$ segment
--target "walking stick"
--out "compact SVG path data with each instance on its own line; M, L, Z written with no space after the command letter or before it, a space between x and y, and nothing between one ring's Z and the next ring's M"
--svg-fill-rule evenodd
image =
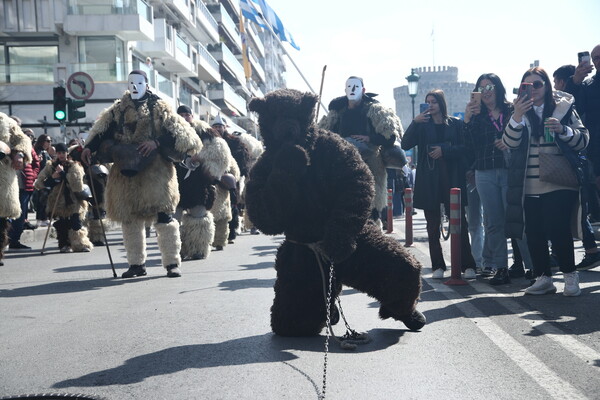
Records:
M318 124L318 117L321 103L321 99L324 82L325 73L327 66L326 64L323 68L322 73L322 77L320 85L319 97L318 100L319 104L316 111L315 119L315 123Z
M92 190L92 193L94 201L93 201L100 223L106 248L111 266L114 278L117 278L117 273L116 273L111 254L108 241L106 235L105 229L97 200L93 179L91 167L88 163L88 171L90 178L90 186Z
M62 189L64 185L64 179L63 179L60 186L58 191L58 195L54 204L53 209L52 207L51 220L53 220L54 218L56 209L61 192L62 194ZM41 252L42 256L44 253L45 247L50 230L52 225L51 221L48 225L44 240L43 245Z

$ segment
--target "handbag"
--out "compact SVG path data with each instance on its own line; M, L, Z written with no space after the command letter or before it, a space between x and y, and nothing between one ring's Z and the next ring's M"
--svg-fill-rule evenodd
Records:
M571 164L563 154L557 154L539 153L539 171L540 181L551 183L563 186L576 188L580 186L578 178Z

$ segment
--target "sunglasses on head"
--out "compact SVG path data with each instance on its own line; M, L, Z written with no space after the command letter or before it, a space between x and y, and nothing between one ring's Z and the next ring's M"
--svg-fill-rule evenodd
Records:
M539 89L545 86L545 82L541 80L537 80L533 82L532 81L532 85L534 89Z
M487 85L483 87L479 86L477 90L478 92L489 91L494 90L495 86L494 84L487 84Z

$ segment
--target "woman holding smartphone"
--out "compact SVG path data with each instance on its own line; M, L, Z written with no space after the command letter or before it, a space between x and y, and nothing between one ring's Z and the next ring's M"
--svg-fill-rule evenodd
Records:
M471 269L473 276L475 272L475 262L471 253L467 223L464 214L467 196L465 174L467 166L466 158L467 154L462 135L463 126L461 120L448 116L446 102L443 90L435 89L426 94L425 101L430 107L415 117L402 138L401 145L405 151L417 146L418 151L417 158L417 169L413 203L415 208L423 209L426 220L430 255L433 272L432 278L442 279L446 268L440 242L441 204L445 204L446 212L449 212L450 188L461 188L461 236L462 272Z
M579 189L541 180L540 175L540 154L545 153L558 155L563 153L559 146L571 151L579 151L586 147L590 136L575 111L573 97L563 92L553 92L551 82L545 70L539 67L534 67L525 72L522 78L522 87L528 86L530 94L521 94L514 103L514 111L503 135L503 141L511 150L508 181L506 232L511 237L521 237L525 231L532 261L535 283L525 290L525 294L538 295L553 293L557 290L552 281L549 257L548 239L552 242L552 247L564 278L564 296L579 296L581 293L578 274L575 267L573 237L571 230L571 219L577 215L573 211L578 200ZM576 221L574 227L579 225Z
M506 99L506 90L499 77L492 73L485 73L478 78L471 100L466 106L465 117L465 138L467 145L475 155L475 184L481 200L484 214L485 250L483 254L483 275L493 276L489 282L492 286L506 284L511 282L508 266L508 250L505 229L506 194L508 189L508 166L509 152L507 147L501 140L504 129L508 123L513 110L512 106ZM531 267L530 257L525 243L521 241L520 246L526 266Z

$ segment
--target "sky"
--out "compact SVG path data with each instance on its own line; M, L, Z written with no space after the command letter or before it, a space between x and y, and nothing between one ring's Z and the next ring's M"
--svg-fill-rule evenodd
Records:
M385 0L358 1L353 0L267 0L300 47L299 51L284 42L285 48L317 94L319 92L323 68L327 66L323 83L322 101L326 106L333 98L344 95L345 80L352 75L362 76L367 91L379 94L378 100L394 109L393 89L407 84L406 78L414 67L445 66L458 66L458 80L474 83L482 73L494 72L499 76L509 93L518 86L522 75L536 59L550 75L560 66L566 64L577 64L577 52L590 50L600 42L600 0L542 0L538 1L508 0L487 1L465 0L446 1L436 0L419 1ZM305 91L311 91L294 66L289 62L286 77L288 87Z

